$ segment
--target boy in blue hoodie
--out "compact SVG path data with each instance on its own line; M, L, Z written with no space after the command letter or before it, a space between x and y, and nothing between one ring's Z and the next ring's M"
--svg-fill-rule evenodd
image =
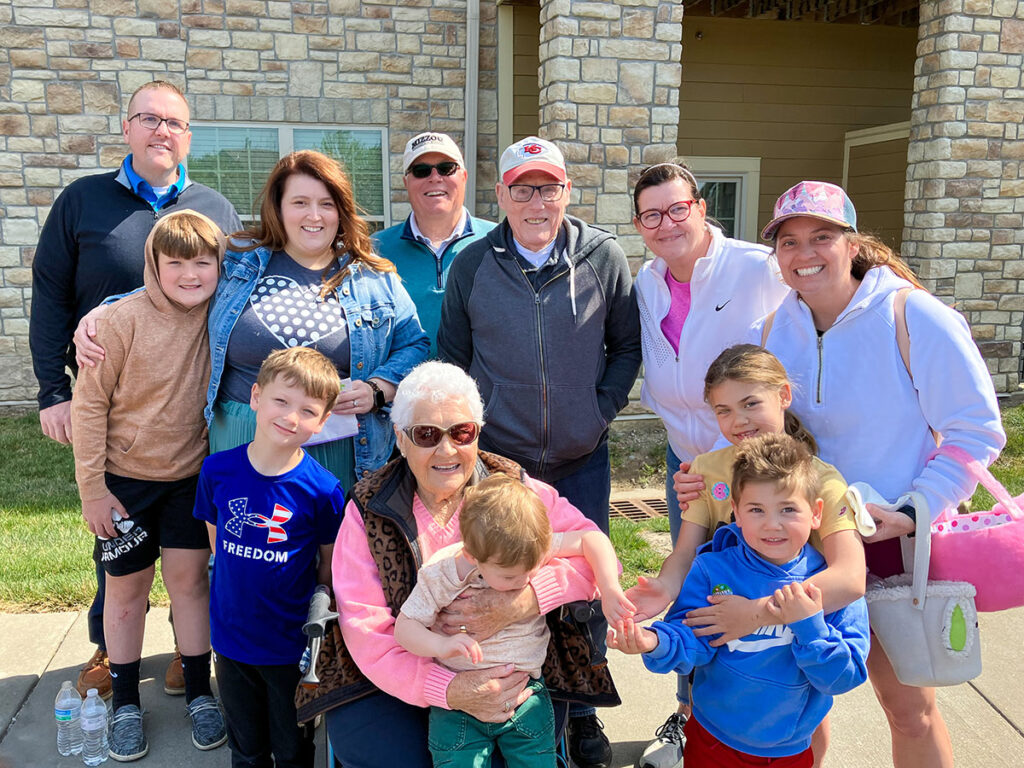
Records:
M865 681L869 639L868 615L863 598L836 612L824 616L820 589L804 580L826 567L823 557L807 544L810 532L820 524L822 501L817 495L818 479L808 449L786 434L764 434L744 440L737 452L733 469L735 523L718 529L708 549L696 558L677 599L663 620L643 629L629 620L609 635L609 645L627 653L641 653L649 671L689 673L694 667L693 715L686 724L686 768L720 768L771 764L778 768L809 768L813 765L810 738L831 707L833 695L849 691ZM769 609L779 623L715 648L708 637L699 637L682 622L687 612L705 605L710 594L736 594L753 599L773 595Z

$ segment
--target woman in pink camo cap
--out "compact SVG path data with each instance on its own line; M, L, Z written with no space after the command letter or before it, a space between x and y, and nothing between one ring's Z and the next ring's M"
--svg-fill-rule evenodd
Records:
M898 537L913 532L918 513L934 516L970 496L976 486L962 466L946 456L933 456L937 438L960 447L986 465L995 459L1005 441L992 381L964 318L922 288L908 267L878 238L858 232L855 208L843 188L823 182L804 181L782 194L761 236L772 242L783 279L793 290L762 326L760 339L786 367L794 386L793 410L818 440L821 459L834 465L849 482L865 481L889 501L894 511L868 505L879 531L865 540L869 573L881 577L904 571ZM895 768L953 768L952 745L932 689L908 687L899 681L881 644L874 643L868 661L869 677L890 724ZM928 503L925 510L904 502L908 491L916 491Z

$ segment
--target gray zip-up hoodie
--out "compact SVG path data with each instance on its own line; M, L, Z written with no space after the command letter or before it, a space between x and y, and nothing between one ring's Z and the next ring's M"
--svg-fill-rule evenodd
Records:
M439 357L462 367L477 381L484 399L486 425L481 436L481 448L517 461L534 477L551 483L574 472L606 440L608 424L626 403L641 362L639 317L627 259L611 234L566 215L556 249L560 248L558 265L536 289L518 260L510 226L506 221L460 253L451 266L442 309L438 343Z

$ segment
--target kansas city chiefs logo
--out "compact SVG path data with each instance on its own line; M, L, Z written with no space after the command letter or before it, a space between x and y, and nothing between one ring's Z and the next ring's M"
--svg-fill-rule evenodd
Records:
M225 524L225 530L237 537L241 538L244 525L268 529L267 544L279 543L287 540L288 536L283 526L289 521L293 514L290 510L279 504L274 505L272 516L268 518L264 515L246 510L248 498L244 497L229 501L228 506L231 517Z
M522 152L526 154L534 155L543 152L543 147L538 144L527 144L522 147Z

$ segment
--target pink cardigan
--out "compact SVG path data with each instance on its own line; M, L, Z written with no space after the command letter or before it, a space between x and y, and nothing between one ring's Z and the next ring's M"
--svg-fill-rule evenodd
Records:
M397 644L394 638L395 617L386 604L376 564L370 552L363 521L353 502L349 503L338 534L332 562L333 580L342 633L349 652L365 676L382 691L415 706L435 706L447 708L447 687L456 674L430 659L411 654ZM532 577L531 582L542 614L568 602L595 599L597 594L592 571L583 557L551 560ZM545 501L553 531L597 530L596 526L550 486L528 477L525 483ZM458 522L461 506L444 527L436 525L416 495L413 509L419 530L418 539L425 562L438 549L460 540Z

